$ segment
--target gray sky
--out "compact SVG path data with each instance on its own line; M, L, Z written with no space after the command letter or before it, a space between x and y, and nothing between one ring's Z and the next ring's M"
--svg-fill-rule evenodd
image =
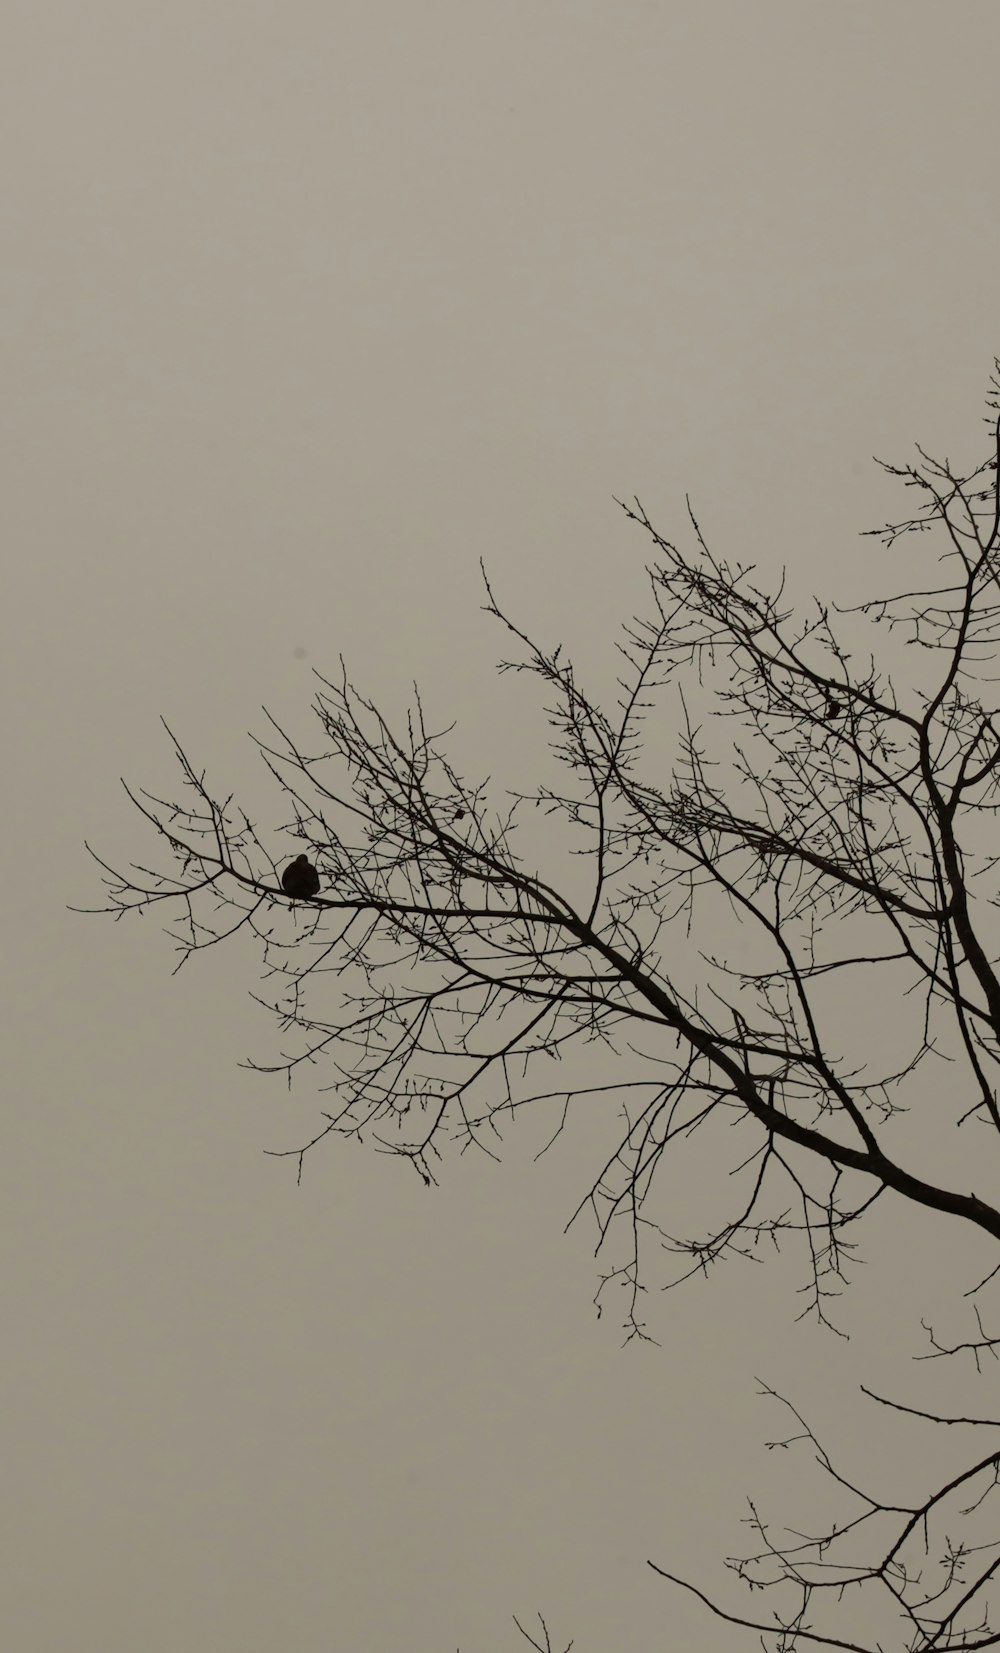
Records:
M4 1644L20 1653L332 1653L506 1653L536 1610L581 1653L749 1647L650 1573L647 1555L723 1595L722 1557L740 1549L745 1495L765 1484L775 1420L754 1394L757 1373L854 1436L857 1382L907 1378L936 1241L902 1218L844 1310L850 1346L796 1323L795 1268L742 1269L648 1303L657 1348L622 1344L616 1313L595 1320L593 1234L562 1228L591 1178L596 1125L535 1165L538 1131L511 1132L505 1165L454 1159L430 1194L403 1164L345 1145L315 1154L298 1189L292 1165L261 1153L300 1142L324 1101L237 1068L277 1051L279 1030L247 1000L258 974L249 950L219 950L170 979L171 947L153 923L86 920L63 910L99 898L83 836L114 860L152 851L116 782L164 790L173 778L162 713L221 791L242 790L263 832L284 813L259 776L245 731L262 729L261 703L307 733L312 667L333 671L340 651L363 689L397 712L416 677L437 722L461 714L455 748L510 787L543 770L544 724L523 687L493 673L504 639L481 610L480 557L511 612L610 682L615 624L641 602L646 547L611 499L637 493L664 533L683 531L685 491L719 553L787 569L793 593L870 596L876 542L857 537L902 504L869 462L928 449L977 460L997 322L995 4L786 0L330 4L208 1L14 4L4 23L3 483L8 545L3 657L9 836L5 984L9 1022L3 1199L7 1532L3 1547Z

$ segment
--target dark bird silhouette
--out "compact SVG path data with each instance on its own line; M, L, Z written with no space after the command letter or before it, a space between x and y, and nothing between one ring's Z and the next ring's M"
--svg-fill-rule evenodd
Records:
M310 862L305 854L299 854L286 868L281 879L282 887L286 894L295 899L307 899L316 895L320 887L319 875L314 865Z

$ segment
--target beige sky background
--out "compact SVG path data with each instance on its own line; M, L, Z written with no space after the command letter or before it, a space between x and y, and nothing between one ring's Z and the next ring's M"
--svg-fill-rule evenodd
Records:
M504 1165L454 1158L430 1193L403 1163L344 1145L315 1153L303 1177L261 1150L299 1144L324 1101L237 1067L276 1054L280 1033L247 999L259 976L248 949L219 949L170 978L174 955L154 922L83 919L64 910L101 896L82 838L123 861L153 852L117 778L163 791L174 781L162 713L221 792L239 789L279 858L282 802L265 787L245 731L263 729L261 703L306 734L313 668L332 670L341 651L362 688L397 713L417 678L436 722L460 716L454 751L512 787L544 769L544 722L524 687L493 673L504 640L481 610L480 557L510 611L610 682L615 628L642 601L645 545L611 499L637 493L664 532L682 533L686 491L717 551L788 571L792 591L859 600L875 590L878 550L857 534L903 506L869 460L907 458L914 440L959 462L983 454L982 398L999 345L995 4L786 0L330 4L244 0L11 4L3 27L3 491L8 546L3 651L8 840L3 1287L6 1528L1 1553L3 1646L19 1653L507 1653L535 1611L578 1653L725 1653L754 1645L655 1578L647 1556L742 1606L721 1565L744 1541L745 1494L767 1487L777 1419L754 1394L759 1374L893 1473L916 1448L861 1409L856 1382L892 1383L918 1405L943 1400L937 1368L910 1366L923 1313L952 1279L960 1236L903 1218L871 1231L868 1267L842 1313L850 1345L796 1323L801 1270L727 1267L707 1284L648 1299L655 1346L623 1345L619 1315L594 1316L594 1234L564 1225L595 1172L599 1120L535 1164L539 1127L511 1132ZM811 1479L787 1515L826 1508Z

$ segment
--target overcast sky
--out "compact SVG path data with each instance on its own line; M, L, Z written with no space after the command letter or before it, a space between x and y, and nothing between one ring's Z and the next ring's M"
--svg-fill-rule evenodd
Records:
M8 842L4 1192L5 1645L18 1653L507 1653L536 1611L579 1653L724 1653L751 1646L651 1573L647 1556L740 1606L721 1561L745 1542L746 1495L766 1483L776 1420L755 1396L755 1375L786 1389L851 1442L872 1427L856 1382L906 1383L942 1234L900 1217L842 1310L850 1345L797 1322L800 1271L731 1266L707 1283L649 1297L647 1317L660 1346L624 1343L619 1314L595 1315L595 1234L566 1222L594 1176L600 1120L536 1163L537 1129L510 1132L503 1166L456 1155L429 1192L404 1164L350 1144L317 1150L297 1188L293 1163L264 1156L307 1135L325 1098L238 1067L275 1056L281 1034L248 997L259 976L249 949L220 948L181 971L154 919L116 925L66 912L102 895L82 840L123 861L155 852L117 779L164 792L174 777L162 714L221 793L244 794L277 859L296 850L246 737L267 707L307 735L314 668L333 672L340 652L363 689L398 714L416 678L433 715L503 790L544 773L544 721L527 691L492 670L506 645L482 609L481 557L509 611L610 683L616 625L641 605L647 547L613 500L637 494L664 533L683 533L686 492L717 551L788 573L790 590L858 601L872 593L878 550L858 536L901 504L870 462L928 449L975 463L998 324L996 89L1000 20L995 3L856 0L427 0L9 1L3 27L2 481L8 550L3 608Z

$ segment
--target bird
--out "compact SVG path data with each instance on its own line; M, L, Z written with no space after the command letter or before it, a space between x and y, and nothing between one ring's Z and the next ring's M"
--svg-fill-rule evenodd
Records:
M314 865L310 862L305 854L300 854L286 867L281 879L282 888L286 894L294 899L307 899L316 895L320 887L319 875Z

